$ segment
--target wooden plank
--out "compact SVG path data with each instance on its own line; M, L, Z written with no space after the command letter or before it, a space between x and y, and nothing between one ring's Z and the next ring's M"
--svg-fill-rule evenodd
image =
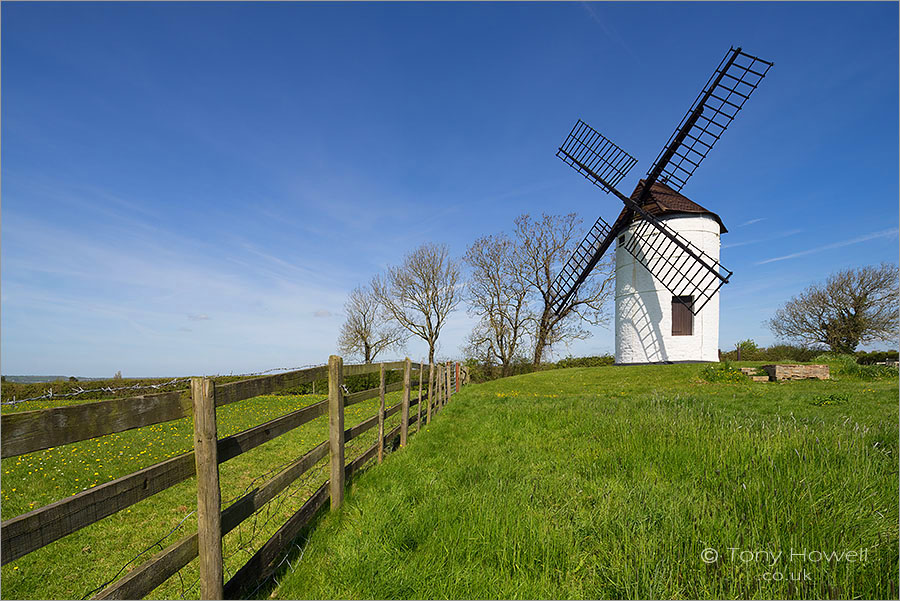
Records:
M248 593L260 582L272 574L279 555L283 550L302 530L329 501L329 482L325 481L311 496L298 511L291 516L279 529L253 556L248 562L238 570L226 584L224 588L225 599L241 599Z
M200 599L221 599L223 595L224 575L222 544L221 503L217 454L217 438L215 392L215 384L210 378L191 378L191 386L193 402L194 442L194 450L197 480L197 509L200 593Z
M0 416L0 429L2 433L0 444L0 455L5 458L154 424L182 418L191 413L190 397L182 397L182 391L173 391L159 394L138 396L55 408L6 414Z
M221 406L259 396L276 392L302 384L325 378L327 374L327 366L312 368L233 382L219 385L216 394L216 406Z
M344 406L347 407L375 397L379 395L379 388L373 388L351 394L344 397ZM385 390L387 392L397 391L402 389L402 382L397 382L387 386Z
M378 435L377 442L378 448L377 455L379 464L383 462L384 439L385 404L385 380L383 364L380 370L380 384L379 389L380 399L380 403L378 415Z
M378 420L379 416L376 414L349 428L344 431L344 442L346 443L372 428L378 425Z
M340 507L343 501L344 485L344 411L342 386L343 382L343 362L340 356L332 355L329 359L329 370L328 377L329 395L328 399L329 407L330 486L330 496L332 510Z
M404 362L389 362L385 363L357 364L343 365L343 377L358 375L361 375L378 372L380 370L380 366L384 366L385 371L403 369L404 365Z
M410 391L410 359L406 357L403 378L402 410L401 425L401 438L400 447L406 447L408 440L408 425L409 413Z
M186 565L198 555L198 534L194 533L177 541L131 572L96 595L93 599L140 599L150 594L153 590ZM324 441L308 452L265 484L240 499L223 511L221 515L222 535L226 534L232 530L328 454L328 442Z
M460 389L460 364L458 361L455 365L455 392L459 393Z
M385 411L385 419L389 418L398 412L402 409L402 403L398 403L393 406L389 408Z
M222 463L292 430L325 414L328 407L327 401L321 401L272 420L239 433L218 440L218 447L219 463Z

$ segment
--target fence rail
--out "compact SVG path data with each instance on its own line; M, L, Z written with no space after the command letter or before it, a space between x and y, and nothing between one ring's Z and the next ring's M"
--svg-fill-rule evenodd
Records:
M398 440L401 448L406 446L411 425L429 422L466 380L465 368L457 364L423 364L410 361L343 366L340 357L332 357L328 365L217 385L208 378L194 378L189 398L179 391L2 415L2 454L4 458L191 416L199 429L206 419L206 435L196 430L193 450L0 523L2 565L6 564L190 478L198 475L198 531L177 541L99 592L94 599L142 598L200 555L201 593L202 598L233 597L272 573L277 555L328 501L333 509L341 504L345 480L376 456L380 461L386 446ZM217 466L326 414L330 425L329 440L324 440L279 471L276 475L222 510ZM326 456L330 457L331 475L226 584L222 576L222 537L267 504ZM328 377L328 399L302 408L230 436L217 438L215 427L215 408ZM381 396L379 412L350 427L343 427L344 408ZM378 425L377 442L347 464L343 459L345 444ZM342 377L381 372L380 386L345 395ZM403 381L385 386L384 371L403 370ZM384 394L402 390L402 401L385 409ZM384 420L401 412L401 424L384 434ZM413 398L412 369L418 373L418 394Z

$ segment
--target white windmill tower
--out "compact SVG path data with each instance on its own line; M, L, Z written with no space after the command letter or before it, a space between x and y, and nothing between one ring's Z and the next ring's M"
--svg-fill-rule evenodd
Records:
M628 237L634 237L639 224L635 221L618 235L615 259L615 359L617 364L701 361L718 361L719 297L715 295L695 314L689 309L695 302L690 294L674 295L638 260L626 248ZM651 188L649 199L643 208L708 257L718 261L720 249L720 236L727 231L720 217L658 181ZM642 179L632 195L635 199L639 197L644 184Z
M719 263L719 236L726 231L719 217L679 193L766 74L772 63L742 52L741 48L730 48L634 193L629 198L614 188L637 160L579 119L556 155L601 189L618 197L626 205L612 226L600 217L555 279L552 290L554 311L559 314L568 306L578 288L611 245L616 241L616 363L639 363L686 361L717 361L718 338L718 290L733 274Z

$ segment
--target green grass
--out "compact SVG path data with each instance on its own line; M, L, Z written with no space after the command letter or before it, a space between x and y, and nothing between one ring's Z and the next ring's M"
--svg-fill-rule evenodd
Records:
M123 565L185 520L177 530L133 565L137 565L181 537L196 530L196 514L186 518L196 507L196 481L192 478L2 567L2 588L4 599L78 598L115 576ZM191 450L192 421L186 418L3 460L0 493L4 520ZM258 486L285 465L328 438L326 415L220 465L223 507L247 490L250 485ZM224 539L226 578L238 570L327 477L327 457L291 487ZM218 435L225 437L324 399L322 395L263 396L217 409ZM199 597L196 560L152 593L151 598ZM346 408L345 426L354 425L376 413L379 401L375 398ZM375 442L377 427L348 443L346 456L349 461ZM399 401L400 393L387 394L388 406ZM399 413L387 420L387 429L399 423Z
M876 381L844 380L767 383L703 381L699 364L553 370L466 387L434 423L381 466L363 473L352 485L341 510L323 515L270 593L283 598L897 598L898 550L898 379ZM700 555L707 547L718 551L718 560L705 564ZM820 559L820 553L846 553L829 561ZM783 554L766 563L764 551Z

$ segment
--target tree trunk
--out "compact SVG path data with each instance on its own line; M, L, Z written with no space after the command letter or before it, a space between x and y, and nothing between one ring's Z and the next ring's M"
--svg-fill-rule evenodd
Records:
M549 325L546 309L538 325L538 328L533 358L533 365L535 368L539 367L542 361L544 348L545 349Z

